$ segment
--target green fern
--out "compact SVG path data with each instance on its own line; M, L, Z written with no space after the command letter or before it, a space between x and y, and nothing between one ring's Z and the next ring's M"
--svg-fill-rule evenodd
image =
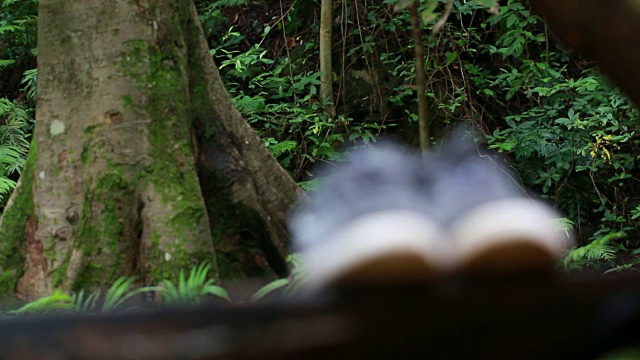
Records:
M613 260L617 251L621 248L620 247L611 245L612 241L626 237L627 234L623 231L610 233L584 246L570 250L564 259L564 264L566 268L572 268L572 264L575 264L586 261L609 260Z
M270 144L268 145L268 149L273 156L277 158L283 154L286 153L294 152L297 146L297 142L292 140L286 140L274 144Z
M37 73L37 69L26 70L23 74L23 78L21 82L24 87L21 90L26 92L26 97L31 101L35 102L36 98L36 93ZM37 49L33 49L32 52L36 52L34 56L37 55Z
M554 223L560 230L565 232L566 235L569 239L571 236L571 232L574 228L574 222L568 218L562 217L563 218L558 218L554 220Z
M247 0L220 0L215 2L211 5L211 6L215 8L226 8L239 6L248 5L249 1Z
M14 146L8 145L0 146L0 176L7 176L14 172L20 172L23 167L25 163L24 155L26 154L21 153L20 149Z
M12 180L2 176L0 176L0 199L3 199L7 197L14 190L16 186L16 182Z
M15 60L6 60L0 59L0 68L6 67L14 64L15 62Z
M33 110L27 110L21 105L4 98L0 98L0 208L6 201L9 195L17 184L9 178L12 174L21 173L26 161L29 145L30 130L34 121L31 115Z
M34 109L27 109L21 104L15 103L5 98L0 98L0 145L9 145L20 148L20 152L26 155L29 145L28 141L30 130L35 122L32 115Z
M2 35L5 33L10 32L14 32L19 30L21 29L17 26L13 25L1 25L0 28L0 35Z
M322 180L322 179L317 178L313 178L313 179L306 181L298 182L298 184L303 190L308 191L315 191L321 186Z
M24 166L25 162L25 156L23 156L17 148L8 145L4 146L0 145L0 205L4 205L9 196L16 186L16 182L9 178L9 175L15 172L20 172Z

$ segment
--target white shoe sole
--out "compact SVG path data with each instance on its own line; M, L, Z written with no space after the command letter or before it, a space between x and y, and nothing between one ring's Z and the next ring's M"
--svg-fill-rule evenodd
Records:
M447 235L436 222L419 213L403 210L386 210L365 215L336 230L328 241L314 247L303 256L305 271L308 275L305 288L312 290L335 284L377 284L421 281L448 271L454 264L454 252Z
M450 233L457 246L459 268L463 271L475 273L499 273L513 271L523 271L553 269L558 260L570 246L571 242L568 236L558 225L556 220L559 216L553 209L542 203L523 198L512 198L489 202L476 207L468 211L451 225Z

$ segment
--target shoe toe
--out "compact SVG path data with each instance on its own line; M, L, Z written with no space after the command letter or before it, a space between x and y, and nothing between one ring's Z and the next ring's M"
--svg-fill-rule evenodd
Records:
M560 216L555 211L545 204L525 198L511 198L498 200L479 205L466 212L450 226L451 235L458 247L459 265L463 271L478 272L528 271L533 270L553 269L557 261L570 245L569 236L560 228L555 220Z
M448 238L439 224L420 213L402 210L388 210L364 215L335 230L330 239L304 250L305 272L310 275L306 281L308 289L314 289L333 284L360 284L403 283L428 279L443 273L453 267L454 261Z

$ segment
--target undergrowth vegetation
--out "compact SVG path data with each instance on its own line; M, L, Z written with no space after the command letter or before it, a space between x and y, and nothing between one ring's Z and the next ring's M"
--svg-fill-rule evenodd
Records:
M254 293L250 299L232 299L226 289L215 284L209 276L210 264L205 262L193 267L187 276L182 270L177 284L167 280L156 286L136 287L136 279L123 277L117 280L104 294L99 290L87 294L83 289L70 295L58 289L52 294L27 303L15 309L0 312L0 316L16 316L32 314L57 314L80 313L91 314L118 311L145 311L160 307L197 306L217 300L227 304L237 304L245 302L257 302L277 291L279 297L289 296L298 289L301 279L301 266L297 257L292 255L287 259L293 270L288 278L278 279L266 284Z
M638 229L634 220L640 216L640 198L637 194L638 114L626 98L600 74L594 64L565 49L541 19L530 14L524 1L510 0L501 2L499 15L491 15L480 2L454 1L454 10L443 31L425 38L426 50L427 94L431 100L430 117L434 145L454 124L471 121L483 130L488 146L506 157L524 185L550 200L567 216L566 221L575 230L580 247L567 255L567 269L593 268L602 271L631 268L635 263ZM310 163L335 161L343 144L358 145L390 134L417 146L417 116L413 51L408 13L392 11L396 0L386 0L363 4L334 3L334 53L337 115L333 117L322 111L317 94L319 79L317 60L317 21L308 21L309 10L297 2L285 8L270 7L268 2L239 3L219 2L203 6L203 22L228 24L221 33L209 32L209 39L222 76L237 106L263 138L265 144L298 181L310 179ZM421 1L423 10L442 11L444 1Z
M34 112L36 93L36 73L35 69L37 1L31 0L26 1L4 0L0 5L0 211L3 209L25 163L34 122Z
M504 155L524 185L553 202L566 216L565 223L574 227L580 247L568 254L564 265L569 269L594 269L601 272L635 268L637 261L640 208L638 189L638 113L621 93L601 76L594 64L565 49L541 19L530 14L525 1L501 0L499 16L487 12L481 1L454 1L454 10L442 30L435 35L425 36L427 85L432 142L436 145L449 128L460 122L472 122L484 131L487 146ZM313 190L319 180L313 177L312 164L336 162L346 146L358 146L392 135L411 145L418 145L414 54L408 12L393 12L397 0L334 2L334 61L335 117L320 107L318 60L319 1L290 2L266 0L196 1L210 48L226 87L238 109L257 132L267 148L305 189ZM0 4L0 210L4 206L24 164L34 123L36 45L35 41L36 1L3 0ZM220 296L213 284L191 291L186 276L183 284L166 284L160 293L165 302L182 301L181 296L206 289L212 294ZM68 303L93 308L96 296L53 294ZM446 1L420 0L421 7L440 15ZM289 283L284 280L270 285L276 287ZM428 34L435 19L424 27Z

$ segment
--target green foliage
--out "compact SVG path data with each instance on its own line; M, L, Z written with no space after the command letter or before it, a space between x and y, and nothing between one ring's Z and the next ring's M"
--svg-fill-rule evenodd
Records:
M29 70L26 70L23 75L23 79L22 79L21 83L24 87L22 89L25 93L27 99L33 103L35 103L36 97L37 69L33 69Z
M212 264L205 262L191 269L187 278L182 270L177 284L167 280L163 281L160 286L151 286L134 288L135 278L120 277L107 291L103 297L100 290L87 294L83 289L70 296L57 289L52 295L46 296L26 304L20 308L6 312L7 315L19 315L37 313L62 313L77 312L86 313L107 312L119 310L129 310L141 308L127 303L127 301L136 296L145 294L159 301L158 305L179 306L204 304L212 296L231 302L232 301L227 291L223 288L214 284L213 280L207 277ZM291 274L288 278L275 280L261 288L251 297L251 301L257 301L275 291L284 288L283 293L287 297L298 289L301 279L302 266L296 254L288 256L287 261L291 267Z
M286 297L296 293L300 286L303 278L302 276L304 268L298 254L292 254L287 257L286 261L290 266L291 272L288 278L277 279L265 285L261 288L251 297L251 301L254 302L258 301L268 295L279 289L284 289L282 294Z
M0 5L0 45L0 70L11 65L15 65L27 58L31 57L36 44L37 0L26 0L22 1L12 0L5 0ZM0 89L0 99L3 95L3 89Z
M331 161L339 159L338 147L347 141L373 142L386 125L362 123L353 124L350 118L342 116L332 117L323 110L317 100L320 72L305 70L308 60L303 58L293 61L287 57L276 61L267 57L268 51L259 44L255 44L243 52L229 49L242 43L246 36L230 28L222 37L218 46L210 50L219 65L221 76L236 106L256 131L269 151L298 179L304 175L302 170L318 160ZM306 51L317 51L315 44L305 44ZM269 34L271 28L267 27L263 30L263 38Z
M98 301L100 297L101 292L97 291L93 292L86 296L84 289L82 289L76 293L72 294L72 302L74 306L73 310L77 312L86 313L93 312L97 307Z
M39 314L46 313L70 311L74 308L72 301L73 301L72 297L57 289L52 295L41 298L26 304L18 309L6 312L10 315L21 315L39 313Z
M163 287L158 287L159 292L164 304L171 305L195 305L200 304L205 300L207 296L211 295L231 301L229 295L225 289L219 286L215 285L212 279L207 278L211 265L210 263L202 263L190 271L188 278L186 278L184 273L181 269L178 284L175 284L170 281L166 280L162 283Z
M36 25L37 1L31 0L24 1L6 0L0 3L0 80L0 113L0 210L4 207L9 195L16 185L16 180L24 165L29 146L30 134L33 128L33 107L35 103L35 80L29 81L34 77L26 74L23 80L25 86L26 96L20 95L14 99L14 95L20 90L1 86L11 84L11 72L16 71L20 72L33 61L33 55L36 42ZM14 78L20 81L20 76ZM19 85L16 80L15 85Z
M633 209L640 201L635 195L637 183L635 177L638 142L636 138L639 117L637 112L624 96L592 68L576 69L564 53L543 50L550 44L539 19L530 15L520 2L510 0L501 10L501 17L491 17L485 24L500 28L502 33L494 44L480 47L480 53L494 57L496 64L502 64L498 72L469 63L466 68L482 99L510 109L502 118L492 118L493 130L486 136L490 147L508 155L525 185L539 190L573 220L581 235L594 241L593 246L574 250L569 258L575 260L613 260L620 244L630 232L637 234L638 228L632 220ZM619 234L611 239L610 234ZM515 108L508 104L518 104Z
M31 130L33 121L31 115L32 111L6 99L0 97L0 207L4 206L7 200L9 195L15 187L17 183L9 176L20 173L25 164L29 146L28 138Z
M560 230L565 232L568 238L571 238L571 231L575 228L574 223L572 220L562 217L564 218L561 218L555 219L555 224Z
M134 289L132 288L135 278L128 278L122 277L115 282L107 291L104 297L101 297L101 291L92 292L88 297L83 290L80 291L70 296L60 290L56 290L53 294L36 300L26 304L18 309L6 312L10 315L19 315L33 313L56 313L79 312L85 313L114 311L121 307L126 301L135 296L144 293L156 290L156 287L146 287Z
M8 178L7 175L12 173L16 169L20 169L24 164L25 159L21 158L18 149L11 146L8 145L0 147L0 196L4 198L8 196L16 186L16 182Z
M136 279L132 278L121 277L108 289L102 302L100 312L113 311L120 307L128 300L134 296L155 290L155 287L145 287L133 289L133 285ZM84 292L83 290L73 295L74 310L80 312L95 311L97 308L97 302L100 297L101 291L97 291L84 298Z
M4 60L0 59L0 68L15 64L15 60Z
M485 130L488 146L504 154L525 186L543 194L563 212L578 234L580 243L593 248L575 249L567 266L590 266L599 261L613 266L621 252L631 256L639 244L640 229L635 221L640 215L640 200L638 184L638 113L618 90L611 86L588 61L561 49L540 18L530 15L527 4L518 0L502 0L498 9L494 0L454 1L454 10L438 36L425 36L427 85L434 144L451 123L472 120ZM411 144L417 120L413 48L407 11L393 13L397 0L359 4L344 3L334 9L340 30L334 39L334 63L337 115L325 113L318 98L319 76L317 65L317 27L308 2L293 2L281 10L270 2L243 0L198 1L201 20L225 85L239 109L262 139L267 148L306 190L313 190L319 182L308 170L313 163L340 161L340 148L375 141L380 135L395 134ZM36 0L5 0L0 3L0 85L8 87L0 89L0 209L4 205L25 160L33 127L33 108L36 97ZM420 10L431 26L443 14L447 0L419 0ZM172 284L176 298L181 284ZM4 79L14 78L10 89ZM224 19L240 13L241 19ZM272 287L285 286L280 279Z
M561 49L540 18L529 13L527 4L518 0L506 0L499 3L493 0L454 1L454 10L438 36L425 37L427 85L427 94L432 103L429 109L432 125L443 128L454 122L472 120L486 130L486 140L491 148L504 154L523 183L554 202L578 233L580 243L587 244L614 233L625 233L627 237L610 239L614 251L589 252L607 257L632 248L639 246L640 229L633 220L640 216L640 199L637 187L638 114L625 98L601 76L590 63ZM347 4L339 8L341 53L334 56L335 80L347 89L348 75L355 68L363 78L378 74L376 93L381 111L386 111L378 122L355 116L354 101L348 103L344 112L332 117L323 112L316 99L318 79L316 54L316 23L305 29L295 28L302 39L290 50L274 49L273 44L288 36L301 19L234 28L219 34L211 52L220 66L223 79L237 106L262 138L265 145L307 190L312 190L318 181L306 178L308 166L316 161L339 161L337 150L345 144L373 141L381 134L396 133L411 142L417 116L413 51L407 11L393 12L391 8L406 6L411 1L386 0L356 9ZM443 14L447 0L419 0L419 8L424 16L431 17L429 27ZM293 5L289 10L293 13L301 9ZM435 134L445 132L436 128Z
M609 261L614 259L616 252L624 249L619 245L613 245L614 240L625 238L627 234L623 232L614 232L601 237L584 246L569 251L565 257L564 262L565 268L570 269L580 268L601 260Z
M303 190L308 191L314 191L318 189L321 185L323 181L319 178L313 178L313 179L306 181L299 182L298 184Z
M255 302L263 298L274 291L285 287L289 285L289 279L285 278L281 278L273 281L267 284L261 288L251 297L251 302Z

